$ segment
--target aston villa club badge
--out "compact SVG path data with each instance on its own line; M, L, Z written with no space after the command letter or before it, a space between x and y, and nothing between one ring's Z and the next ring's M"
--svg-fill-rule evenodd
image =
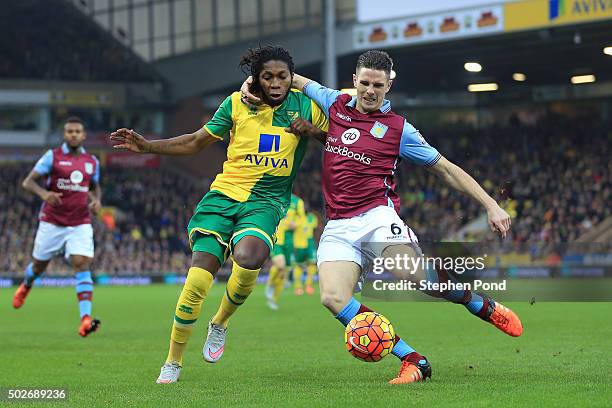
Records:
M382 139L386 133L389 127L385 125L377 121L376 121L372 128L371 128L370 132L375 138Z

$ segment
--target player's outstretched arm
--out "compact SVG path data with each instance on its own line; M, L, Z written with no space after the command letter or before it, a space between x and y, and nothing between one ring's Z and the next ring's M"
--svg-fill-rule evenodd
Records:
M250 88L253 82L253 77L249 75L245 80L242 85L240 89L241 95L241 100L245 103L249 105L260 105L264 102L257 96L250 92ZM292 82L292 87L299 90L303 92L305 87L307 83L313 81L298 74L294 74Z
M26 190L40 197L44 201L48 202L52 206L60 205L62 202L62 193L55 192L47 190L43 188L39 185L37 181L43 175L34 170L33 169L24 180L22 183L22 187Z
M310 79L295 73L293 77L292 86L297 89L303 92L305 88L308 83L314 81Z
M340 91L328 88L308 78L302 76L298 74L294 74L292 83L292 87L297 89L305 93L310 98L324 111L327 116L329 115L329 108L341 93ZM253 81L252 75L245 79L240 89L241 97L242 102L248 105L259 105L263 103L260 98L250 92L250 87Z
M441 156L440 159L432 166L427 168L433 173L440 177L450 186L474 199L483 205L487 211L489 227L494 231L499 231L502 237L505 238L507 232L510 228L511 224L510 216L500 207L494 199L487 194L484 190L471 176L458 166Z
M148 140L133 130L123 128L111 133L110 140L120 143L112 146L117 149L123 149L138 153L147 153L171 155L186 155L195 154L199 152L207 146L220 139L211 135L203 128L193 133L186 134L168 139L154 140L152 141Z

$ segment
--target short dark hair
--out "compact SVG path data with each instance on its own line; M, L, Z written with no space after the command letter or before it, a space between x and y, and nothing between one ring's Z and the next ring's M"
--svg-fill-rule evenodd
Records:
M76 123L80 124L84 127L85 126L83 121L80 117L76 116L70 116L65 120L65 124L72 123Z
M240 61L239 66L244 73L253 77L253 91L261 91L258 79L263 67L264 63L274 60L285 62L287 65L291 75L293 75L295 70L294 62L288 50L280 46L269 46L271 45L255 48L249 48Z
M356 68L356 72L361 68L365 68L384 71L389 77L393 66L393 61L387 52L378 50L370 50L361 54L358 58Z

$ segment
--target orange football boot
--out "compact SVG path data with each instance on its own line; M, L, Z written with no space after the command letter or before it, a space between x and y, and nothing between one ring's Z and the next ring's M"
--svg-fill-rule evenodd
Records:
M23 284L22 282L16 291L13 298L13 308L18 309L22 307L31 289L31 287L26 287L24 283Z
M483 320L487 321L505 333L511 336L516 337L520 336L524 330L521 322L517 315L510 309L500 303L495 302L489 297L483 294L479 294L483 297L484 303L483 307L479 315Z
M309 295L313 295L315 292L314 288L311 286L306 286L306 293Z
M79 331L79 335L82 337L86 337L90 334L98 330L101 323L99 319L91 319L90 315L85 315L81 320Z
M403 358L399 373L396 377L389 381L389 384L407 384L417 382L424 382L427 378L431 378L431 366L425 357L414 352Z

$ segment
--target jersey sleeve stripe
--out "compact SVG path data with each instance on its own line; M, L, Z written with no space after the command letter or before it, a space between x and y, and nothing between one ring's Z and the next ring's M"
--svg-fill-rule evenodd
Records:
M430 162L425 165L425 167L432 167L434 165L441 159L442 156L439 152L436 157Z
M204 125L204 130L205 130L212 136L220 140L224 140L222 139L224 138L218 135L217 135L209 129L207 125Z
M327 132L329 127L329 122L327 117L323 111L319 107L314 100L310 100L311 104L312 120L313 125L320 129L322 131Z

